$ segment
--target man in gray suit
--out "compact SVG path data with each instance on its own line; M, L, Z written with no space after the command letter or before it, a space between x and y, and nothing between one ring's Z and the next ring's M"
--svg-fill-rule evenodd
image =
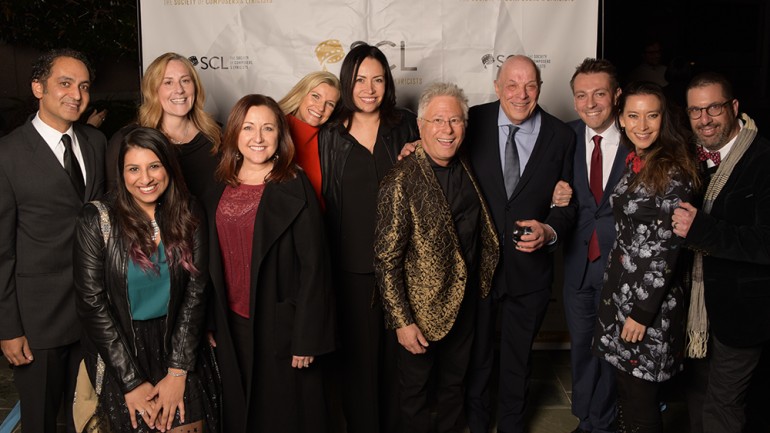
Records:
M0 140L0 345L3 355L13 367L15 381L21 400L21 421L25 432L54 432L62 396L66 395L67 423L68 431L74 431L71 413L71 403L80 355L80 327L76 316L72 269L72 245L75 221L84 203L102 196L104 186L104 151L107 139L98 130L74 123L88 106L92 74L87 60L81 53L71 50L53 50L40 57L33 66L31 89L39 104L39 110L33 118Z

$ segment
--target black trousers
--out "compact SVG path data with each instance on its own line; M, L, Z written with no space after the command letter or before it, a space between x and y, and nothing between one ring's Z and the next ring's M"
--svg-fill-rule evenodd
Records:
M55 432L58 412L64 396L65 422L68 433L75 433L74 422L72 416L72 404L79 365L82 358L80 343L76 342L71 344L50 349L32 349L34 361L27 365L13 368L15 384L19 394L21 405L21 419L22 427L25 432Z
M491 410L489 383L494 363L494 352L496 329L496 320L498 309L501 317L500 363L498 399L498 433L523 433L525 429L525 411L529 380L532 344L544 318L550 297L550 290L541 290L517 296L505 296L498 300L486 299L479 301L474 341L468 375L467 394L466 402L469 426L472 433L488 433L491 426L490 414Z
M411 353L399 345L398 352L399 392L403 431L407 433L427 433L432 431L429 403L429 390L435 390L436 414L436 433L462 433L466 425L463 407L465 393L464 381L469 361L474 334L474 328L478 293L474 290L467 290L458 315L449 333L439 341L430 341L426 353L417 355Z
M709 345L710 358L706 396L703 406L703 431L707 433L731 433L744 431L746 423L746 398L751 381L763 351L763 345L738 348L725 345L713 334Z
M637 433L663 433L663 428L659 397L660 383L643 380L616 369L616 379L621 415L621 421L625 427L625 431Z
M398 395L396 362L397 344L394 334L386 332L379 294L375 290L374 273L362 274L346 272L337 272L338 288L337 301L341 346L336 355L336 375L340 390L343 410L347 427L347 433L388 433L400 431L397 424L398 416Z

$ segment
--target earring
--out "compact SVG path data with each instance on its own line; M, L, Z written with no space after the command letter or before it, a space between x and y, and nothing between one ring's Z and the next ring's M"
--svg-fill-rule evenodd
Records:
M240 152L236 152L235 159L237 161L242 159L242 154Z
M272 157L271 159L274 161L276 161L280 158L279 157L278 153L275 153Z

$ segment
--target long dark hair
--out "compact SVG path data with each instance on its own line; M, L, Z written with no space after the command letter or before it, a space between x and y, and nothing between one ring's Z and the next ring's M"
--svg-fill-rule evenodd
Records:
M296 176L296 167L294 163L295 148L290 134L285 116L276 101L270 97L258 94L251 94L243 97L237 102L229 114L222 142L222 157L215 172L215 176L218 181L224 182L234 187L239 185L238 174L243 162L238 146L239 135L247 113L251 107L264 106L272 111L276 119L276 125L278 129L278 144L272 170L265 178L265 182L281 182L285 180L292 179Z
M380 121L390 126L397 124L401 119L396 107L395 85L388 60L381 50L376 47L366 44L361 44L354 47L346 56L343 61L340 72L340 88L341 94L338 114L332 122L336 125L341 124L346 124L349 131L355 113L360 111L355 104L353 96L353 90L360 65L367 58L373 58L380 63L384 72L385 90L379 109Z
M663 194L670 182L672 173L679 173L684 181L688 181L696 188L701 184L693 152L684 132L678 125L661 87L653 82L638 81L627 84L623 89L618 102L616 121L618 127L622 132L620 141L634 153L635 147L620 124L620 119L624 110L627 99L631 96L640 95L650 95L655 97L660 101L661 109L661 126L657 140L641 156L645 163L644 167L632 183L632 187L642 184L652 191L657 194Z
M199 223L190 209L190 195L183 179L178 161L164 135L157 130L150 128L139 127L128 133L122 141L118 158L119 175L115 192L115 218L123 240L127 246L129 257L144 270L156 268L149 258L158 248L152 240L153 228L145 212L140 208L135 199L127 190L123 173L126 152L133 148L148 149L156 155L165 169L169 180L167 188L157 202L155 212L164 244L167 257L170 265L180 265L192 274L197 276L198 272L193 263L192 252L193 234Z

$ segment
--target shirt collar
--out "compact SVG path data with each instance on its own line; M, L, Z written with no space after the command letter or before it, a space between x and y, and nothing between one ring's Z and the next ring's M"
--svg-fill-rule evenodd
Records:
M39 111L31 121L35 128L44 140L52 149L56 147L61 140L63 133L46 124L39 116ZM73 143L76 143L76 139L73 126L71 124L69 128L65 133L69 135L72 139Z
M532 115L520 124L515 125L518 129L518 131L527 134L532 134L537 126L540 116L540 108L538 104L535 109ZM498 126L500 127L509 125L513 125L504 112L501 105L498 111Z
M602 138L602 144L609 144L618 145L620 141L620 132L615 122L613 122L606 130L601 133L598 133L586 125L586 143L589 143L595 135L600 135Z

